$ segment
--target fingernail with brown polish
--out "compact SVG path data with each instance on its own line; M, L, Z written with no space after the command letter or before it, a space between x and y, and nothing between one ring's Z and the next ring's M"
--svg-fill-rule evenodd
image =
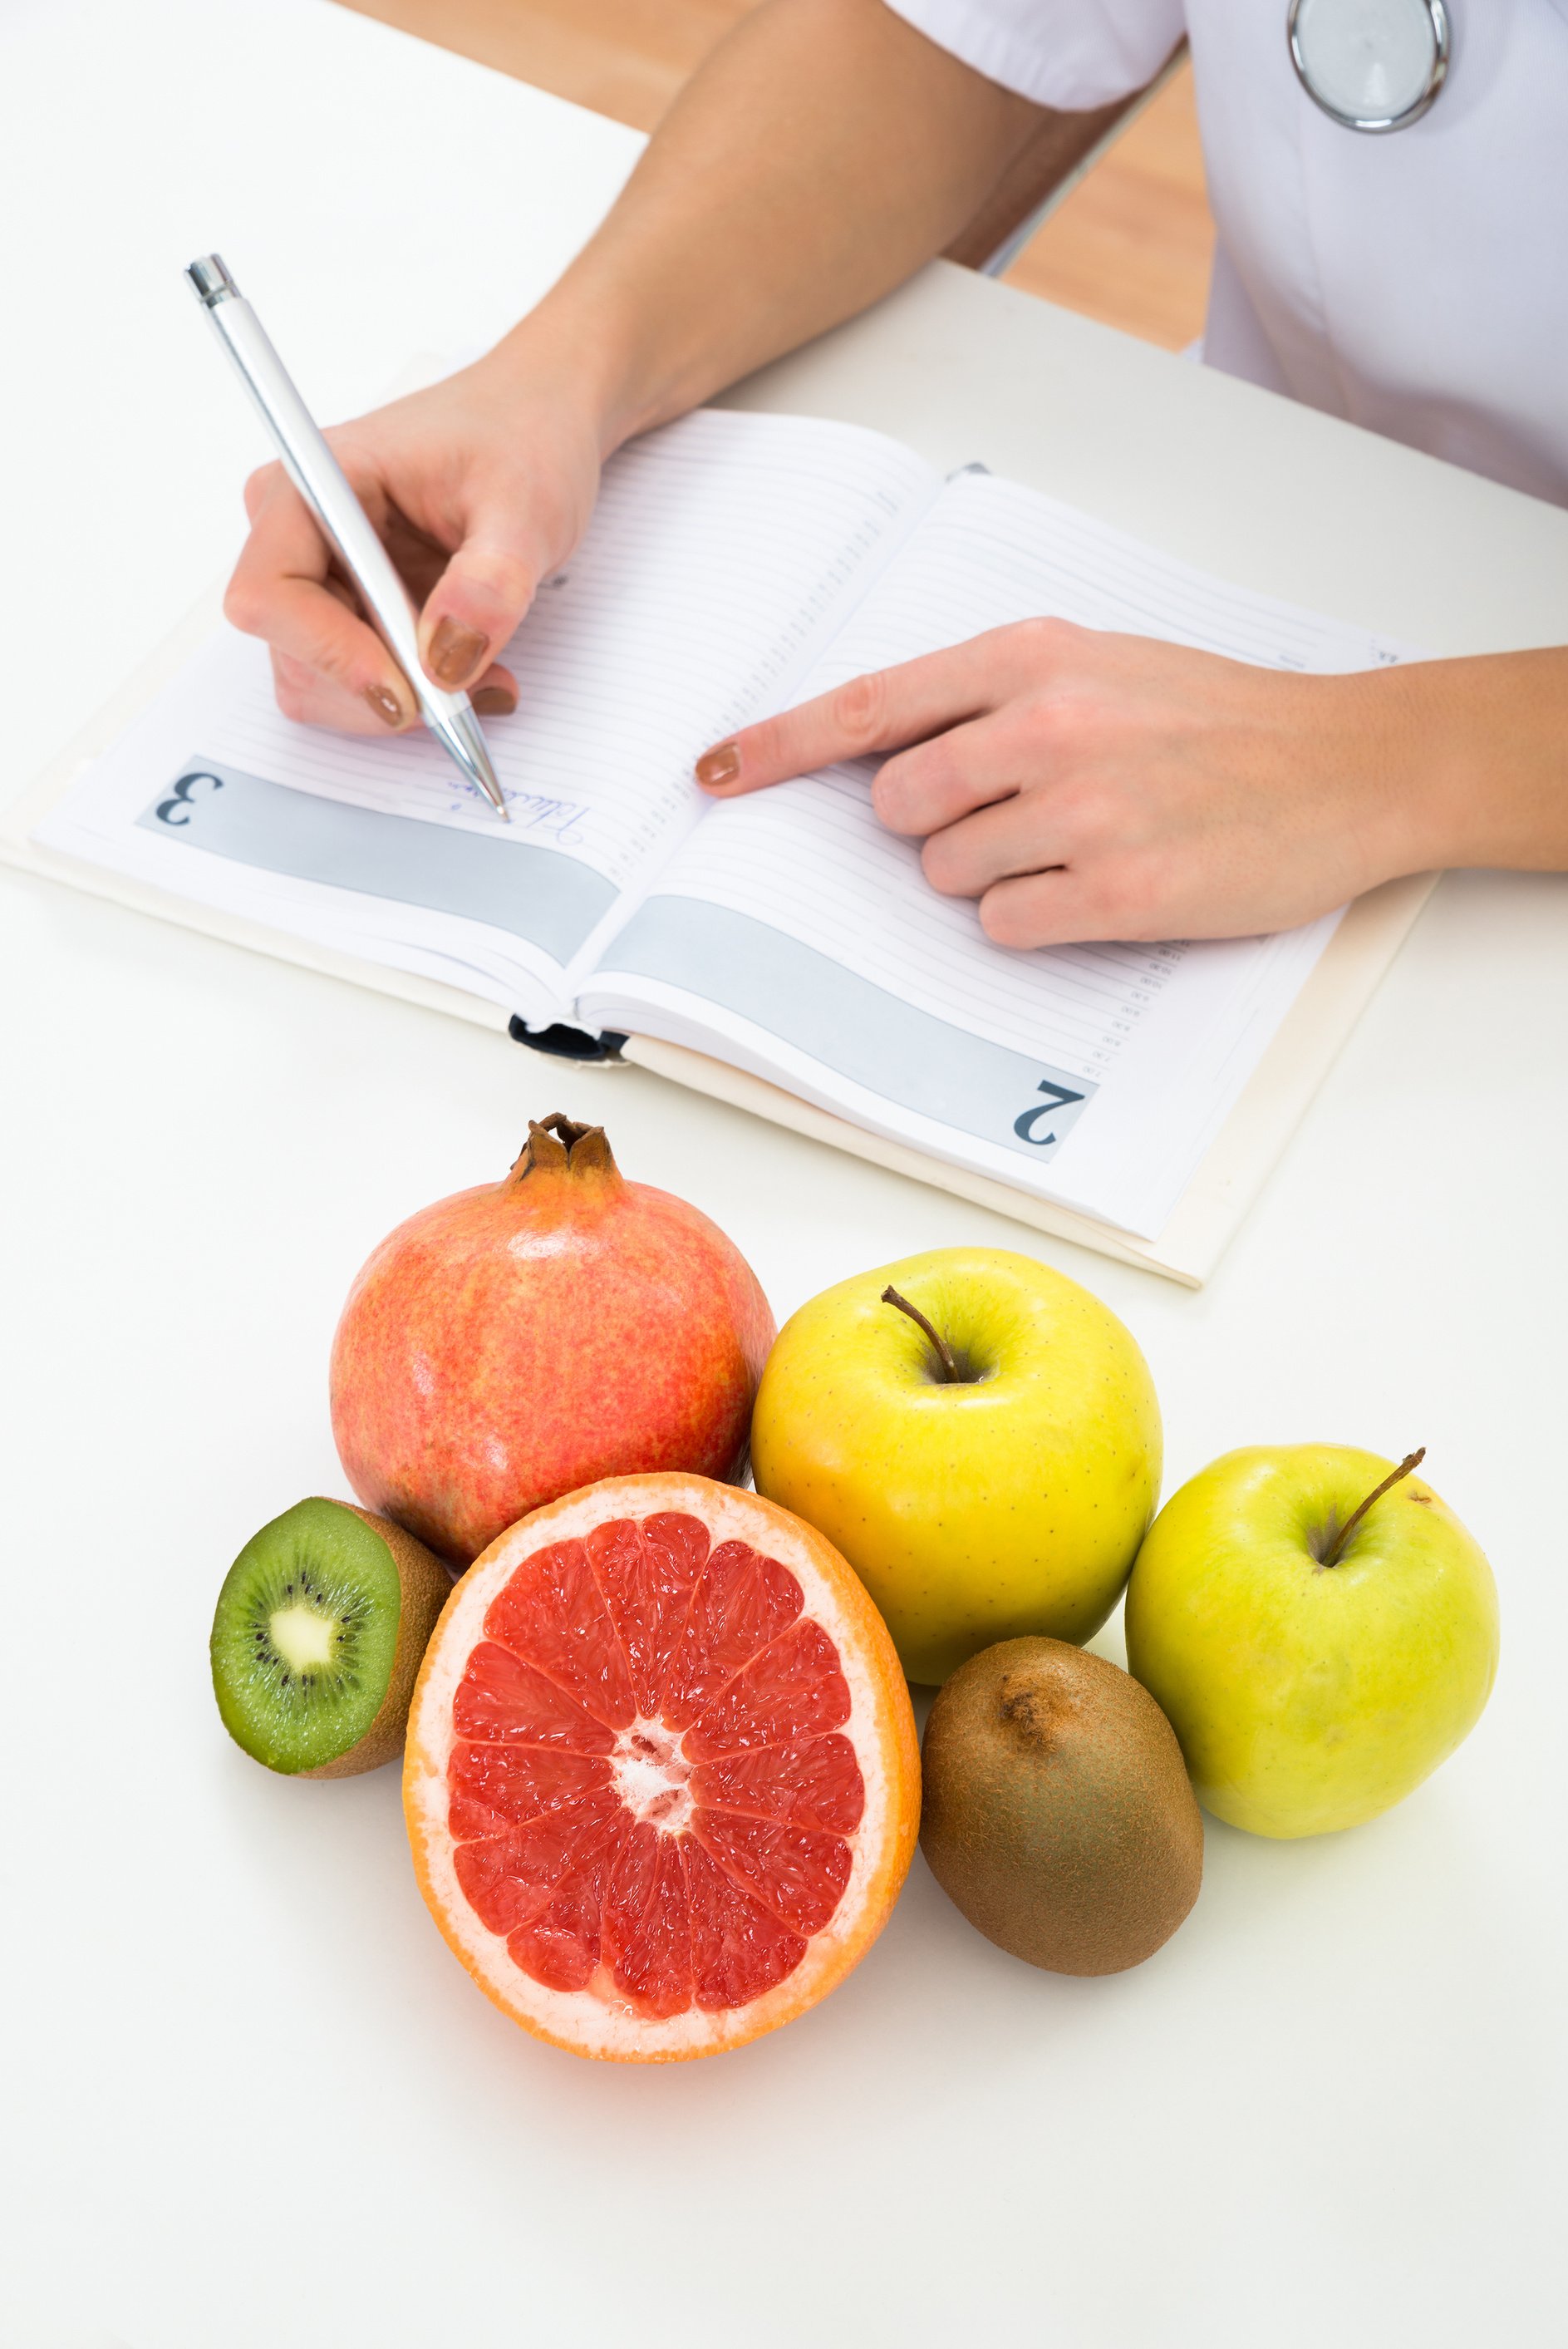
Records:
M703 788L715 789L734 781L740 772L740 757L738 746L733 740L722 744L707 753L696 763L696 779Z
M485 718L514 714L517 705L516 696L500 687L490 685L475 689L469 696L471 706L476 714Z
M396 728L403 724L404 713L396 697L383 686L374 685L365 689L364 698L378 717L388 726Z
M444 686L457 688L480 663L489 649L489 638L449 614L440 620L432 635L427 665L431 675Z

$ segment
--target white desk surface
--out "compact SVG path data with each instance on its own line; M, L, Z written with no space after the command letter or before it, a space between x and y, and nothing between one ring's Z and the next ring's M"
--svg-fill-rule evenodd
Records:
M1564 1909L1563 1165L1568 1160L1568 884L1479 875L1446 880L1217 1279L1195 1297L628 1072L557 1072L485 1034L0 872L7 1697L0 2337L8 2349L423 2349L459 2342L851 2349L1003 2339L1068 2349L1386 2349L1562 2340ZM533 2044L488 2007L438 1941L407 1868L395 1774L322 1786L271 1780L227 1745L207 1689L204 1642L218 1579L253 1527L304 1493L342 1489L326 1424L324 1367L339 1299L367 1247L415 1205L505 1167L531 1111L604 1119L627 1169L692 1195L737 1237L782 1313L851 1269L960 1239L1033 1248L1088 1281L1131 1322L1161 1382L1173 1485L1237 1442L1326 1437L1429 1454L1433 1479L1491 1549L1503 1590L1504 1665L1489 1714L1461 1755L1397 1814L1346 1837L1276 1846L1211 1826L1202 1899L1168 1950L1128 1977L1084 1984L1036 1974L975 1937L917 1864L889 1930L851 1982L804 2022L736 2056L675 2069L590 2068ZM413 352L484 342L542 286L602 211L638 149L634 134L314 0L14 0L0 26L0 147L9 351L5 378L6 792L43 761L227 562L253 437L178 277L191 253L223 249L324 412L368 402ZM774 404L833 404L937 442L944 355L975 338L1024 388L1010 463L1188 553L1446 649L1568 634L1568 524L1070 319L940 272L876 322L776 379Z

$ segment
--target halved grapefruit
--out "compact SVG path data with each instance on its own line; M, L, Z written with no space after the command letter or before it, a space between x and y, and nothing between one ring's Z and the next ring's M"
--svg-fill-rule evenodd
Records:
M583 2055L634 2061L684 2059L734 2046L788 2022L837 1986L885 1923L912 1857L920 1816L918 1747L908 1693L889 1633L852 1569L816 1531L760 1496L691 1475L610 1478L531 1513L497 1538L456 1586L427 1651L409 1713L404 1793L417 1876L438 1925L458 1957L500 2008L536 2035Z

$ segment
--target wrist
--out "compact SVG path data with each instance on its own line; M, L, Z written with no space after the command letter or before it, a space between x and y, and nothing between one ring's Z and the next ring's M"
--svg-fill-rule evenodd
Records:
M651 396L634 322L611 297L585 298L572 285L570 274L497 344L480 365L509 398L531 404L542 398L571 409L595 440L601 462L634 434L680 411Z
M1313 704L1304 711L1305 740L1316 740L1324 782L1336 773L1340 789L1331 794L1361 870L1360 888L1399 876L1487 861L1479 846L1472 748L1453 706L1454 671L1467 664L1441 660L1303 679Z

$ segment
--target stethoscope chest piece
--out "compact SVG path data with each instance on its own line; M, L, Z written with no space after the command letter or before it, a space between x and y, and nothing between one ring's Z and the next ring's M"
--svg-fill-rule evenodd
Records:
M1286 26L1292 61L1304 88L1322 110L1346 128L1374 133L1403 129L1419 119L1433 103L1447 73L1449 57L1449 23L1445 0L1291 0Z

